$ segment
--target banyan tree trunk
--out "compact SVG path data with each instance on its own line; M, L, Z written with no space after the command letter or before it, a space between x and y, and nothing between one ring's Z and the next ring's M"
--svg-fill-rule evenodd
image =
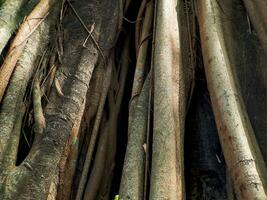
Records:
M163 1L159 0L156 7L155 38L153 54L153 87L154 101L153 105L154 109L153 114L153 129L151 175L150 199L185 199L184 174L183 142L184 134L185 116L187 104L187 100L189 85L188 77L190 76L189 66L184 60L182 52L183 44L182 39L183 33L186 29L183 27L185 18L182 18L180 6L182 2L176 0L168 1Z
M235 189L237 197L241 199L267 199L265 190L267 177L266 167L260 163L264 163L264 161L252 127L241 95L238 89L236 75L233 66L235 64L230 62L229 55L230 51L227 51L224 38L228 37L222 34L222 23L219 14L220 10L219 3L209 0L198 1L198 12L200 28L201 44L208 87L211 97L211 99L221 143L225 158Z
M267 155L266 145L267 115L267 84L266 80L267 42L266 2L259 0L135 0L0 0L0 199L37 200L110 200L144 200L221 199L267 200L267 173L266 169Z
M61 22L64 26L64 36L58 45L63 45L64 49L64 55L70 55L62 57L57 67L48 103L43 110L46 125L40 136L36 130L33 145L27 157L23 162L16 166L16 153L11 153L10 148L14 149L18 148L19 134L15 131L20 132L20 126L16 129L12 128L15 124L21 125L20 121L23 114L16 115L17 111L7 110L13 108L19 111L23 103L23 92L15 84L18 80L9 86L10 94L9 93L3 98L1 112L1 151L1 199L42 199L51 198L51 182L58 174L58 165L65 145L75 123L77 118L83 111L90 80L99 55L99 59L107 59L100 56L103 54L97 42L101 42L108 46L103 50L108 51L114 43L118 27L118 20L113 23L110 30L103 19L109 15L114 17L114 13L118 13L118 4L113 4L109 12L104 14L105 2L87 2L87 4L81 1L71 4L72 10L69 8L63 21ZM34 23L30 33L27 29L32 27L22 26L14 40L9 55L11 60L15 59L13 55L21 59L21 63L34 61L35 57L32 58L22 57L20 53L26 50L25 44L28 39L27 46L33 39L33 46L47 48L47 44L43 43L50 41L52 46L54 41L52 33L60 14L60 3L52 4L53 1L42 0L24 23L30 23L26 21L31 19ZM24 66L18 66L20 62L10 61L6 59L0 70L4 70L6 65L15 64L14 71L18 76L12 76L12 80L20 78L25 80L26 85L25 75L30 76L28 74L30 69L24 69ZM86 27L95 24L93 32L95 36L91 36L90 42L86 43L86 48L83 47L84 40L92 34ZM39 63L27 63L26 68L34 67ZM107 31L108 37L104 37L105 33L103 32L100 37L99 30ZM36 23L31 17L35 17L35 12L38 13ZM35 52L31 52L25 56L35 56ZM13 70L8 66L8 74ZM10 117L6 112L13 114ZM45 50L40 50L41 55ZM26 28L28 35L24 33ZM107 27L103 30L101 26ZM20 72L22 69L27 72ZM33 48L28 51L34 51Z

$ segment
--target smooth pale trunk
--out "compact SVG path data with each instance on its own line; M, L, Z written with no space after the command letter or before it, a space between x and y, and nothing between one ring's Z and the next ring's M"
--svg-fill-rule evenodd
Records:
M181 48L180 30L181 26L178 19L179 14L177 11L180 7L180 1L174 0L158 0L157 3L155 29L155 44L153 65L154 69L154 110L152 154L151 184L150 189L150 199L163 199L180 200L185 198L184 183L183 148L184 120L185 107L186 107L184 99L185 95L184 84L184 79Z
M237 197L240 199L267 199L265 182L267 179L265 166L260 163L264 163L252 128L245 109L244 103L236 84L236 78L233 72L233 67L230 62L228 52L225 46L225 42L222 33L220 18L218 17L219 9L216 1L208 0L200 0L198 3L198 15L200 28L201 42L208 87L210 94L221 144L228 169L229 169Z

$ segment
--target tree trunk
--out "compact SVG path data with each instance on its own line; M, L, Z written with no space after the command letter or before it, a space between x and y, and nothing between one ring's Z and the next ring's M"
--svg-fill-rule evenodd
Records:
M173 200L190 199L266 199L267 175L266 169L267 153L266 149L267 85L265 78L267 74L266 66L267 56L266 1L232 0L219 1L215 0L140 0L136 1L126 0L0 0L0 199L81 200L87 199L118 200L169 199Z

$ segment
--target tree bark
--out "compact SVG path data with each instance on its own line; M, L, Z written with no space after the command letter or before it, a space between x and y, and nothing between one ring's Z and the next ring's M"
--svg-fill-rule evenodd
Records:
M265 190L266 186L266 166L259 164L264 162L252 128L244 106L243 100L236 86L236 78L233 72L233 68L229 60L229 56L226 50L223 36L221 35L222 31L220 24L220 18L218 17L219 9L218 5L215 1L209 0L203 0L198 2L198 9L202 50L203 50L204 63L208 86L209 91L211 95L211 99L221 143L227 165L231 175L237 197L241 199L265 199L267 198Z

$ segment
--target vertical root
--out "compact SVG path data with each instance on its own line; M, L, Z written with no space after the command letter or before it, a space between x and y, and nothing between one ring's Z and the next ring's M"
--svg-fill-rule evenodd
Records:
M3 164L1 167L5 168L14 167L16 163L18 150L19 143L21 130L22 126L23 117L25 113L25 105L22 103L19 108L17 116L12 132L12 138L11 136L8 142L8 147L6 152L4 156Z
M136 52L136 56L138 56L140 41L141 43L140 39L140 37L142 26L141 26L142 21L141 19L144 13L144 12L146 9L147 0L142 0L138 13L136 21L135 32L135 44Z
M145 144L146 136L147 130L146 132L148 109L148 104L147 104L149 96L149 91L150 81L148 76L147 78L137 102L135 112L131 123L133 124L129 130L130 133L125 157L123 170L120 188L120 198L125 199L129 198L132 199L143 199L144 191L144 172L145 151L143 145Z
M100 131L99 141L97 146L97 150L94 161L92 170L90 174L84 195L84 200L92 200L96 199L97 195L98 195L102 178L103 176L104 178L104 173L108 157L107 156L108 147L109 127L110 127L108 123L103 121L102 120L102 125Z
M184 70L187 66L183 65L182 58L181 41L185 38L180 38L181 25L177 16L180 16L180 10L178 9L182 1L178 0L165 1L163 0L157 0L157 15L155 27L155 48L153 54L153 65L154 69L153 80L154 93L153 124L152 166L151 170L150 199L176 199L178 200L185 199L184 172L184 163L183 142L184 134L185 112L186 104L184 100L188 92L185 86L185 75Z
M94 124L94 126L90 140L89 146L86 155L85 163L84 164L80 182L79 183L77 194L75 199L78 200L82 199L82 196L85 188L87 175L88 175L89 168L91 164L92 157L96 142L99 130L99 127L101 120L103 112L104 106L109 88L111 79L112 67L112 63L111 59L110 59L108 64L105 78L103 82L103 87L101 95L101 99L100 99L96 116Z
M38 77L37 77L33 84L33 103L34 119L35 123L34 121L35 140L39 140L41 136L46 125L45 124L45 118L43 112L41 100L42 96L40 86L40 82Z
M200 26L201 44L203 51L204 64L208 87L211 97L212 105L214 112L220 139L226 163L229 170L238 199L267 199L266 192L266 182L267 178L266 167L262 164L264 162L250 122L245 108L244 103L237 86L237 81L234 72L232 64L229 59L228 51L225 46L225 42L220 19L218 16L219 8L217 4L210 0L202 0L198 2L198 17Z

